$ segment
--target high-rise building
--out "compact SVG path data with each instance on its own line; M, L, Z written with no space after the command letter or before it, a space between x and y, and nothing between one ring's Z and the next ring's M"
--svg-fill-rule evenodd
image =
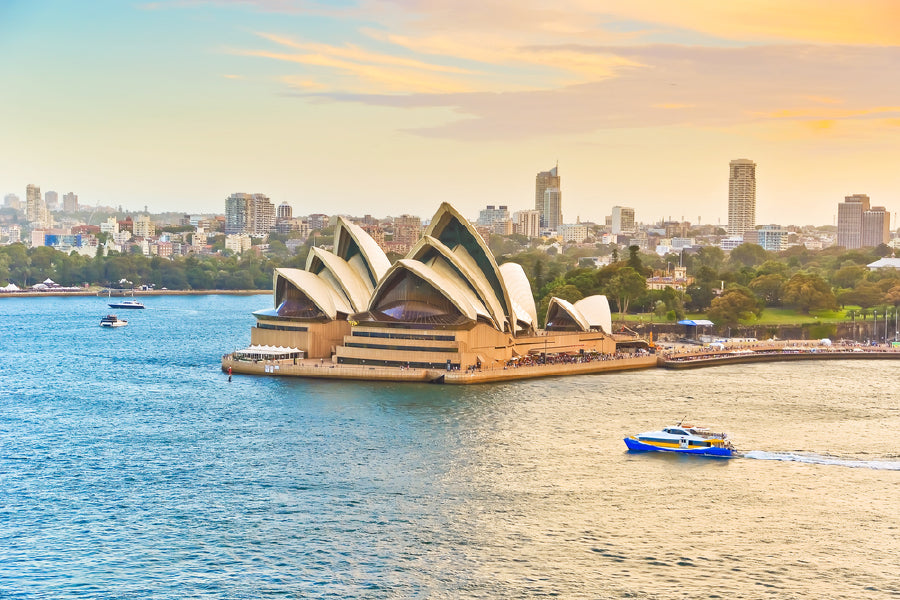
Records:
M269 232L275 228L276 220L276 207L267 196L260 194L253 194L250 206L250 212L251 226L250 235L257 237L261 237L266 236Z
M39 185L29 184L26 187L26 220L30 223L40 223L41 211L43 204Z
M11 193L4 196L4 203L5 207L10 208L16 210L21 210L21 199L15 194Z
M277 208L277 220L286 219L292 219L292 208L287 202L282 202Z
M870 198L864 194L846 195L844 202L838 205L837 245L850 250L862 247L862 234L863 214L870 209Z
M636 232L635 223L635 212L633 208L620 206L613 206L610 224L612 234L617 235Z
M744 159L737 159L730 162L728 217L728 233L732 236L740 236L746 231L755 229L756 187L755 171L756 165L752 160Z
M548 215L545 213L546 197L546 190L552 188L556 188L556 203L559 204L559 211L561 214L561 184L557 166L548 171L538 173L536 177L536 181L535 202L534 209L541 213L541 227L549 227ZM562 222L561 215L557 220L557 225Z
M487 205L486 208L480 211L477 225L490 227L497 221L509 221L509 214L508 207L504 205L499 206L491 205Z
M79 210L78 201L78 196L71 191L63 196L63 208L64 212L76 212Z
M890 216L884 207L870 207L870 198L864 194L846 196L844 202L838 204L837 245L849 249L857 249L863 247L873 247L888 242L890 238Z
M544 190L544 202L542 218L542 224L548 229L554 231L558 230L563 221L561 207L561 190L557 187L549 187Z
M890 216L884 207L872 207L871 210L864 212L863 216L861 236L861 243L863 247L875 247L890 241Z
M238 234L247 232L249 225L249 211L250 195L245 193L235 193L226 198L225 213L225 234Z
M55 191L47 191L44 195L44 201L46 206L48 210L53 211L59 210L59 194Z
M513 214L514 226L515 233L523 235L530 239L540 237L540 211L536 210L527 210L523 211L519 211Z
M232 234L244 233L256 237L262 237L266 235L274 228L276 219L275 207L267 196L260 194L234 193L226 199L225 222L225 234Z

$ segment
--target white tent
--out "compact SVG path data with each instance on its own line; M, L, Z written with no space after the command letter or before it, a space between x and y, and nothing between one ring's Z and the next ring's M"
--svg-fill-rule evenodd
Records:
M241 350L235 351L234 357L239 360L273 360L299 358L304 358L304 351L300 349L287 347L262 345L252 345L247 348Z
M19 291L20 289L19 287L14 284L15 283L10 282L9 284L4 287L0 288L0 291L9 292Z

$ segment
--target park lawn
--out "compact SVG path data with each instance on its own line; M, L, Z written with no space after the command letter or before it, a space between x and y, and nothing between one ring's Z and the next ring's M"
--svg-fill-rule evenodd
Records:
M846 314L846 310L826 311L813 311L808 315L794 309L780 308L765 308L760 318L740 322L744 325L801 325L807 323L838 323L851 320ZM617 313L613 313L614 318L619 321L651 323L671 323L651 313L625 314L624 319ZM695 320L708 319L707 315L703 313L687 313L685 319Z

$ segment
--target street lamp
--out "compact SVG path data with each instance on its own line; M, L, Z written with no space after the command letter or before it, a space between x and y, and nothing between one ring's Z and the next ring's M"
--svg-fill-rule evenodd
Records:
M878 336L877 310L878 309L873 309L873 313L874 339L875 343L877 344L879 339Z

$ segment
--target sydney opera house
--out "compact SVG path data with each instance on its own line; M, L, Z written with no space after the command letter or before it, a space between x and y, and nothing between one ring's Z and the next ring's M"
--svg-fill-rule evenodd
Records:
M251 345L301 350L304 356L337 365L456 369L499 366L545 354L615 353L609 306L604 296L591 296L573 304L556 297L550 302L545 327L539 331L537 312L530 284L520 265L513 263L498 265L489 248L473 226L447 203L441 205L422 237L406 256L392 265L382 250L363 229L341 217L335 227L333 251L312 247L304 269L281 268L274 272L274 308L254 312L257 321L251 332Z

